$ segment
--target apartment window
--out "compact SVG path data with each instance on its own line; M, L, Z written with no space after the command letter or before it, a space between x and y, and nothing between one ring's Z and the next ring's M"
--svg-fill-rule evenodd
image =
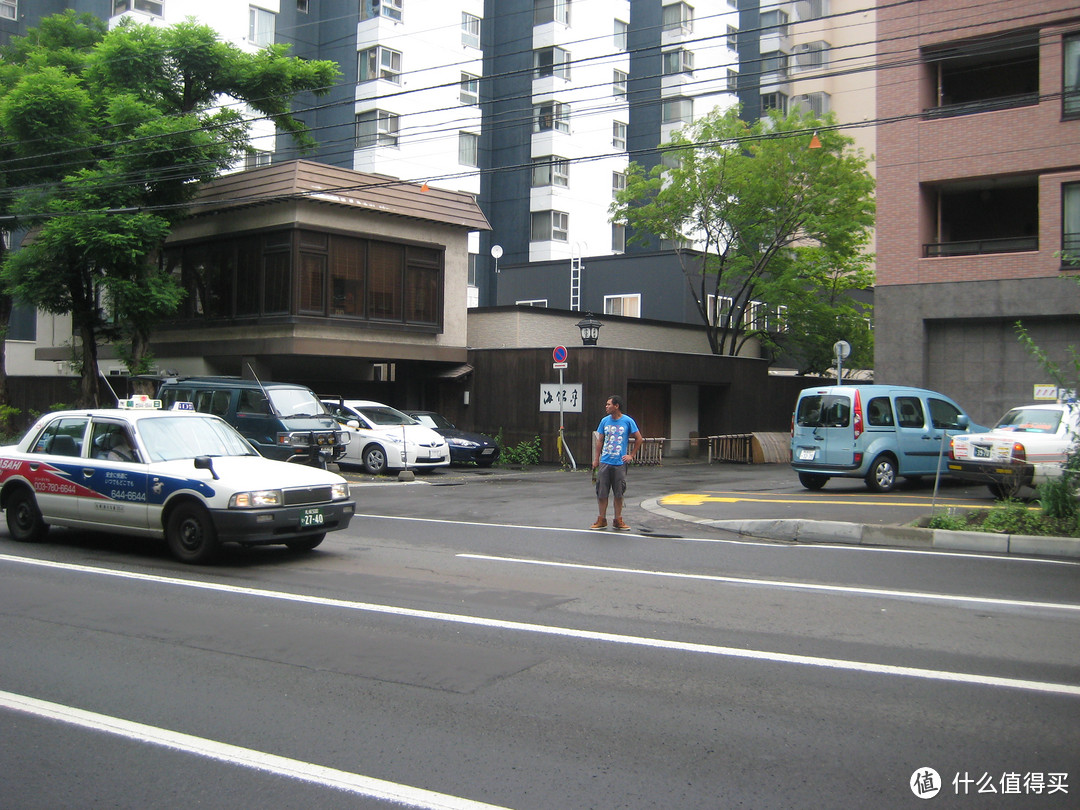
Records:
M549 103L534 106L534 132L555 131L566 133L570 132L569 121L570 112L569 105L557 102L549 102Z
M1080 36L1065 37L1064 44L1064 63L1063 115L1070 118L1080 116Z
M309 11L309 0L296 0L296 7L297 13L307 14Z
M361 20L376 18L382 16L400 22L403 15L403 0L361 0Z
M367 148L377 146L398 146L399 115L381 110L373 110L356 115L356 148Z
M662 30L666 32L677 32L689 35L693 30L693 8L687 4L681 2L663 6L662 11Z
M694 57L693 52L685 49L676 49L662 53L662 71L664 75L671 75L684 73L692 74L694 67Z
M625 225L617 223L612 223L612 233L611 250L616 253L624 253L626 240L625 231Z
M480 48L480 31L481 21L480 17L462 11L461 35L462 37L462 44L467 47Z
M570 0L534 0L534 25L540 25L551 22L558 22L566 25L570 25Z
M272 161L272 152L262 150L258 150L253 152L246 154L244 160L244 166L245 170L250 170L271 165Z
M759 21L762 37L773 36L788 36L788 30L789 16L783 11L777 10L760 13Z
M129 11L138 11L161 17L163 13L163 0L113 0L113 14L117 15ZM0 5L0 18L17 19L17 0L1 0Z
M617 19L614 22L614 46L616 51L623 52L628 51L628 23Z
M824 92L813 92L815 93L803 94L794 96L791 100L791 109L806 114L813 114L819 117L824 116L831 108L831 98L829 94Z
M360 52L358 62L358 82L364 82L383 79L397 84L401 84L401 64L402 56L400 52L381 46L377 46Z
M725 296L717 296L709 294L707 300L707 311L708 323L721 326L728 326L730 322L730 313L733 306L733 298Z
M1005 177L1000 176L978 181L924 186L920 195L929 207L925 221L932 224L932 241L924 246L924 257L941 257L1038 250L1038 178L1034 176Z
M830 47L829 43L824 41L814 41L816 42L802 43L794 46L794 61L796 70L811 70L823 68L828 66L828 54Z
M641 317L640 312L640 308L641 294L624 294L618 295L604 296L604 314L628 317Z
M803 21L817 19L829 15L829 0L798 0L794 3L796 20Z
M662 106L662 122L666 124L680 122L687 123L691 123L693 119L693 100L689 98L674 98L663 101Z
M276 14L255 6L249 6L249 27L248 40L261 47L273 44L275 40L275 26ZM135 0L137 6L140 0Z
M516 300L514 305L522 306L526 306L544 308L548 308L548 299L527 299L523 300Z
M13 20L17 19L17 0L0 0L0 18L12 19Z
M461 102L468 105L479 105L479 77L470 73L461 72L460 89L460 93L459 97Z
M1062 248L1063 258L1070 261L1076 261L1080 254L1080 183L1069 183L1062 186L1063 225L1062 230Z
M728 24L727 28L726 43L729 49L737 51L738 45L738 29Z
M465 132L459 132L459 154L458 159L460 164L474 167L479 165L478 147L479 141L479 135L475 133Z
M538 187L557 186L568 187L569 161L565 158L557 156L546 156L532 159L532 172L531 187Z
M928 112L929 116L955 115L1036 104L1038 100L1039 74L1039 35L1037 31L1005 38L1001 37L923 50L924 79L930 81L936 103Z
M564 49L556 47L549 47L534 50L534 75L538 78L556 76L563 79L570 80L570 53Z
M774 92L772 93L766 93L761 95L761 106L762 112L766 112L770 110L778 110L782 115L786 115L788 110L788 96L781 92Z
M617 149L623 151L627 150L627 124L623 122L613 121L613 130L612 145Z
M776 78L783 78L787 76L789 55L782 51L773 51L761 53L761 70L762 74L776 74Z
M530 237L531 241L555 241L568 242L568 214L560 211L541 211L531 213L531 232Z
M612 172L612 194L613 198L617 196L619 192L625 190L627 186L627 174L620 172Z
M729 68L727 70L727 90L731 92L737 91L739 74L736 70Z
M614 96L620 98L626 98L627 94L627 90L628 74L620 70L614 70L613 75L613 80L612 91Z

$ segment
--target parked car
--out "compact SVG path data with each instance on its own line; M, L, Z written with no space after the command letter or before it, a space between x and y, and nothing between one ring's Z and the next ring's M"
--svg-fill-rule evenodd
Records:
M222 543L283 544L295 550L312 550L321 543L327 532L347 528L355 509L346 479L325 470L266 459L235 429L219 417L188 410L159 410L160 402L137 396L120 408L53 412L40 418L17 444L0 448L0 500L12 538L19 541L40 541L53 525L165 539L175 557L186 563L204 563L214 558Z
M1031 404L1009 410L989 432L973 436L957 436L953 438L949 454L948 470L951 475L964 480L986 483L991 493L1000 498L1012 497L1047 480L1061 475L1066 456L1080 438L1080 403Z
M310 389L298 384L252 380L235 377L178 377L162 380L157 393L167 410L177 402L190 402L196 411L217 415L236 428L264 457L325 468L327 462L335 461L343 455L351 434L337 423Z
M815 490L822 488L831 477L862 478L871 491L884 492L892 490L900 477L911 479L946 471L943 437L987 431L985 427L974 424L960 406L943 394L921 388L856 384L810 388L800 392L792 419L791 464L804 488Z
M430 411L405 411L422 424L434 430L445 438L449 446L451 464L474 463L481 467L489 467L499 458L501 451L496 441L486 434L467 432L459 429L445 417L438 413Z
M327 399L322 402L335 418L352 429L353 435L344 455L338 461L338 466L343 469L361 467L370 474L377 475L388 471L406 469L423 470L450 465L450 455L446 439L403 412L382 403L365 400Z

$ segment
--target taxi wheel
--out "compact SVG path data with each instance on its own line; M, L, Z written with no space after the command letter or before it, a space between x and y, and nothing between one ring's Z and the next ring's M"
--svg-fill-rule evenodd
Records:
M193 503L184 503L176 507L169 516L166 532L168 544L174 556L185 563L205 563L211 561L219 549L217 534L210 515L203 506Z
M6 507L6 516L8 528L13 539L22 542L37 542L43 539L48 532L49 526L44 521L33 493L26 489L20 488L12 492L8 499Z
M326 535L326 532L317 534L306 536L288 541L284 544L291 550L296 551L308 551L312 550L322 543Z
M365 448L362 456L363 466L367 473L374 475L380 475L386 473L388 466L386 452L380 445L372 444Z

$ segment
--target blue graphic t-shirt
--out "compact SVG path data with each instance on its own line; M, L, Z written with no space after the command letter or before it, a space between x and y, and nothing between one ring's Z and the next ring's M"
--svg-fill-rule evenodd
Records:
M618 420L613 419L610 415L606 415L600 422L597 431L602 437L600 464L619 465L623 464L622 456L628 454L629 444L629 438L639 430L635 420L624 413Z

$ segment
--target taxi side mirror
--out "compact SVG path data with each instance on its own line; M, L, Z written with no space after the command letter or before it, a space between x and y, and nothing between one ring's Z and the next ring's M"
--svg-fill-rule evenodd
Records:
M212 459L208 456L199 456L194 458L194 465L196 469L202 469L209 470L214 480L219 480L219 477L213 467Z

